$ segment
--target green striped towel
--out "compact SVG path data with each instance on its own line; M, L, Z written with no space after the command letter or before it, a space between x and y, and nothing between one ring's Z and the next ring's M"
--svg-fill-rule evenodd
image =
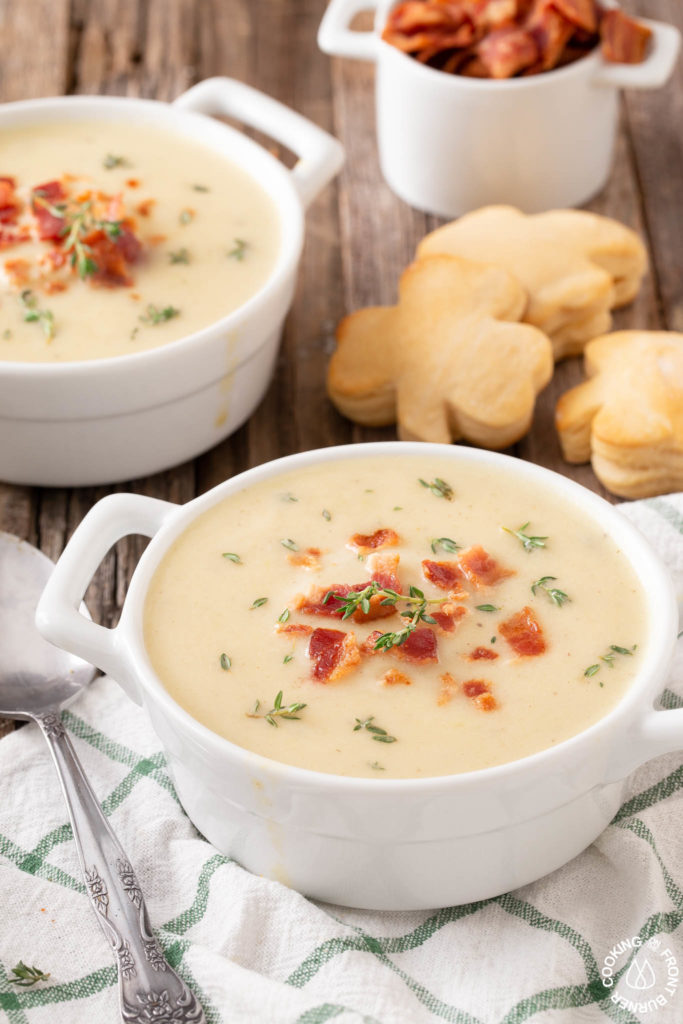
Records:
M210 1024L422 1024L446 1020L458 1024L577 1024L602 1020L672 1024L683 1021L683 995L671 979L683 959L683 754L666 756L641 768L630 780L628 798L610 826L592 847L553 875L513 893L472 905L430 912L378 913L318 905L277 883L253 876L219 853L197 834L178 804L160 747L144 712L129 701L112 681L100 678L64 717L86 770L141 880L157 936L169 959L200 997ZM114 964L85 895L69 825L46 746L32 725L0 740L0 1020L15 1024L115 1024L119 1019ZM683 494L626 505L624 511L656 545L683 591ZM20 959L50 973L49 980L24 989L10 983L11 969ZM677 670L661 700L668 707L683 706L683 652L679 651ZM637 1006L630 1010L609 999L613 992ZM610 990L600 980L605 969L617 980ZM149 1024L171 1024L166 1018L150 1017Z

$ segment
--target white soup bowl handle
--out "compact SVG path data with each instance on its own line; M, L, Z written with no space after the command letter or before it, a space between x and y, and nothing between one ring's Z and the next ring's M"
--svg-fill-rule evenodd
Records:
M225 116L233 118L264 133L293 151L299 158L291 173L304 208L308 206L337 173L343 164L344 152L340 143L327 132L281 103L244 83L225 77L214 77L199 83L174 100L174 107L211 116Z
M320 49L330 55L370 61L376 60L379 41L375 31L354 31L349 27L355 15L363 11L374 10L378 4L372 0L332 0L325 12L319 28L317 40Z
M98 502L84 518L69 541L42 594L36 612L36 624L40 633L52 643L80 657L113 676L133 700L140 704L140 696L124 655L118 628L109 629L90 621L79 610L85 593L97 568L113 544L126 535L135 534L153 537L178 506L172 503L140 495L120 493L108 496Z

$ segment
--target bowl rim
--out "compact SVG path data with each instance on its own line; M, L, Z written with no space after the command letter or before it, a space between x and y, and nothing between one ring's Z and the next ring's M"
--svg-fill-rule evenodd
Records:
M0 104L0 132L6 115L18 112L30 115L80 109L86 114L102 107L121 110L156 111L163 109L165 118L198 125L209 123L225 133L226 138L238 138L247 153L265 162L290 194L290 202L277 197L254 175L253 180L266 193L276 212L281 235L275 263L265 281L247 300L231 312L200 329L162 345L140 351L94 359L84 359L60 362L45 362L0 360L0 377L44 378L89 375L95 372L106 373L130 365L131 369L142 367L150 361L160 357L160 353L179 353L184 348L197 346L217 331L226 334L235 331L287 283L293 269L297 266L303 249L305 225L304 209L289 169L265 148L240 131L209 115L175 106L173 102L126 96L90 95L68 95L22 100ZM234 159L218 152L210 141L193 139L187 136L187 141L207 147L229 162ZM160 127L160 131L183 137L182 130L165 122ZM294 223L285 230L283 211L286 203ZM252 177L246 165L234 160L235 165Z
M652 710L655 699L664 683L673 653L678 625L678 612L673 583L662 562L638 529L602 497L559 473L509 455L461 445L432 444L423 442L377 442L335 446L293 454L255 466L221 483L171 513L144 552L133 574L119 623L117 649L138 686L143 706L151 700L202 748L253 771L283 780L289 778L298 785L352 790L375 795L386 792L457 789L488 786L499 779L523 775L552 766L580 753L586 744L597 743L610 730ZM649 615L647 634L647 657L623 695L607 713L583 730L557 744L515 760L485 768L448 775L386 779L339 775L287 764L242 747L203 725L172 698L153 668L143 641L144 605L152 575L170 546L201 514L231 494L296 468L337 460L418 454L429 457L444 456L506 467L522 476L556 484L584 513L604 527L619 544L641 584ZM647 570L647 588L642 580Z

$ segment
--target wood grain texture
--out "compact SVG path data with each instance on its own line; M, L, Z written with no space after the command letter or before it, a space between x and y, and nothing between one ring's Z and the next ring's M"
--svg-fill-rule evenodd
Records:
M337 182L323 193L308 212L307 237L295 301L287 322L274 379L256 415L232 437L192 463L128 485L134 491L182 503L245 468L291 452L341 443L395 437L393 430L364 430L345 421L326 400L323 383L326 364L334 344L334 329L341 316L364 305L394 301L399 272L409 262L420 238L438 223L395 197L381 179L374 134L373 68L365 63L328 59L317 50L315 37L325 0L22 0L0 0L3 58L0 62L0 101L69 92L117 94L171 100L194 82L212 75L227 74L253 84L295 108L340 137L347 150L347 163ZM625 99L613 173L607 188L589 207L635 227L647 241L653 268L636 303L616 316L617 327L666 327L683 331L683 245L680 232L683 213L683 67L680 63L670 84L661 91L629 94ZM0 484L0 528L25 538L56 558L83 515L105 493L126 488L33 489ZM604 495L590 468L567 466L561 458L552 420L556 397L582 378L578 359L562 364L539 402L532 432L512 450L519 456L565 473ZM145 541L127 537L105 559L87 595L93 617L108 626L116 623L127 585ZM683 29L683 11L679 0L636 0L623 4L633 13L669 21ZM269 142L269 147L291 165L291 156Z

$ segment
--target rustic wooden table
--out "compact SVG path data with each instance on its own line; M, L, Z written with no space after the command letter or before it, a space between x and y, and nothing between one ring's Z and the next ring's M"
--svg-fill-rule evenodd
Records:
M319 52L314 40L326 0L22 0L0 0L3 57L0 63L0 101L67 93L103 93L171 99L202 78L223 73L248 82L290 105L339 137L347 148L346 168L309 211L306 245L295 303L288 319L274 379L266 397L249 422L223 444L198 459L156 476L113 488L43 489L0 485L0 529L24 537L55 559L88 509L109 491L128 489L182 503L245 468L291 452L340 443L394 437L393 431L363 431L341 418L326 399L323 384L326 363L334 344L334 327L342 315L363 305L394 301L398 273L410 260L417 241L438 222L406 206L387 189L379 173L374 134L373 71L371 65L330 59ZM622 122L611 181L589 208L617 218L639 230L650 250L652 270L636 302L616 317L617 327L683 328L683 61L668 86L660 91L628 94L623 101ZM514 454L565 473L597 491L602 491L589 467L570 467L562 461L552 423L556 396L582 378L579 359L562 364L539 402L532 432L512 450ZM107 626L115 623L143 542L129 537L107 556L87 597L93 617ZM683 26L681 0L631 0L623 5L632 12ZM13 726L0 720L0 736Z

